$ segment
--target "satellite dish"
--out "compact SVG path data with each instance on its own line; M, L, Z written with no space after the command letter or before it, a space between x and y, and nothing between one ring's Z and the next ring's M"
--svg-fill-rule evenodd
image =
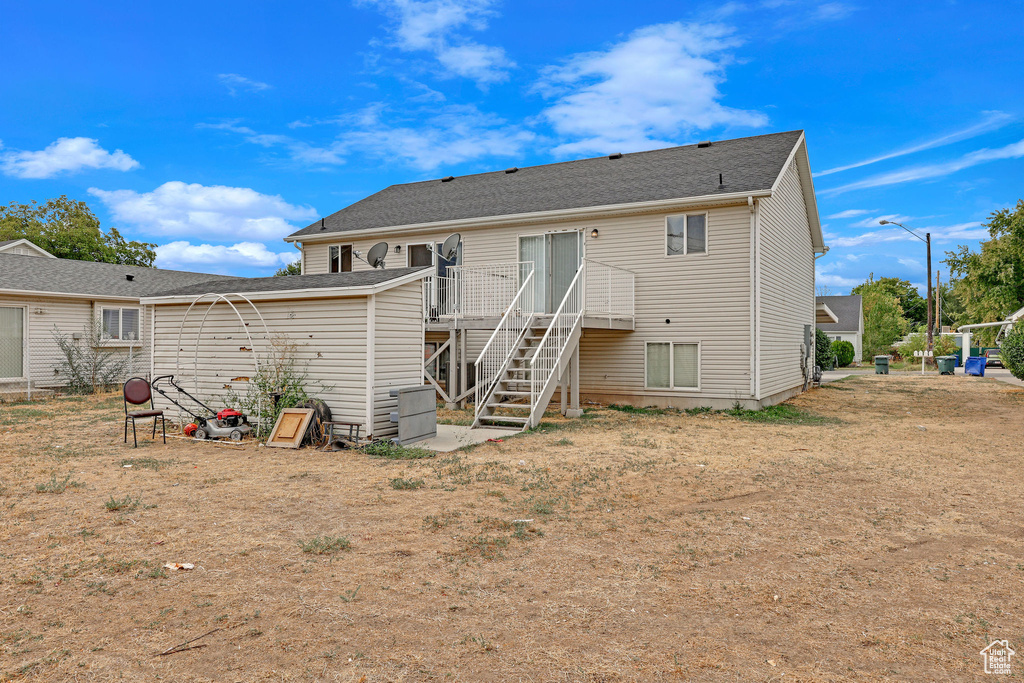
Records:
M440 257L446 261L454 261L457 255L459 246L461 242L461 235L458 233L454 233L446 238L443 243L440 250Z
M374 268L379 268L383 269L385 264L385 260L388 253L388 242L379 242L369 249L366 260L369 265Z

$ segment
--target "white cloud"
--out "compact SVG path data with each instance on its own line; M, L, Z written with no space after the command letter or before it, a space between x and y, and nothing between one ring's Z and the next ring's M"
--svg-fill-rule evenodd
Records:
M542 113L560 135L576 141L561 144L554 152L563 155L590 152L636 151L670 145L676 139L718 126L760 127L768 123L767 117L759 112L722 106L719 86L724 80L725 67L732 61L728 50L741 44L730 28L719 24L706 25L671 23L637 29L625 40L603 51L578 54L562 65L545 69L537 88L544 96L558 99Z
M873 228L881 225L880 221L885 220L897 223L906 223L912 221L913 217L896 214L886 214L863 219L855 223L851 224L851 227Z
M241 238L278 239L297 229L288 221L312 221L318 215L312 207L287 204L280 196L263 194L249 188L187 184L178 180L165 183L149 193L139 193L132 190L107 191L90 187L89 193L99 198L110 210L115 221L151 235L184 236L229 240Z
M916 237L899 228L894 228L867 232L847 237L834 236L827 241L830 247L850 247L902 241L919 241ZM987 228L982 228L980 222L969 222L948 226L932 226L914 227L915 231L920 234L931 233L932 242L983 239L989 236Z
M816 284L834 287L847 288L856 286L862 284L863 280L859 279L845 277L838 275L820 274L816 276Z
M338 144L343 148L385 159L398 158L421 170L431 170L444 165L450 165L485 157L514 157L520 155L527 144L536 138L535 134L509 124L499 117L481 112L472 105L447 106L421 124L410 125L392 124L384 121L378 109L363 118L358 129L344 133Z
M840 219L851 218L870 213L874 210L856 209L848 209L825 217L828 219Z
M850 191L898 184L946 176L971 167L992 161L1024 157L1024 139L997 149L982 149L971 152L951 161L934 164L919 165L887 173L875 175L866 179L822 191L817 194L828 196L836 195Z
M1014 117L1006 113L998 111L983 112L985 118L981 122L960 130L940 136L919 144L850 164L829 169L813 174L816 177L827 175L865 166L883 161L950 144L977 136L1004 126L1015 119Z
M100 147L97 140L83 137L69 138L61 137L41 151L21 151L13 150L0 153L0 169L5 175L27 179L38 179L51 178L63 173L72 173L88 169L108 169L127 171L140 167L140 163L118 148L112 153Z
M920 261L910 258L897 258L897 261L902 265L908 268L916 270L923 270L924 268Z
M482 45L460 34L463 29L481 31L487 28L487 20L496 14L493 8L494 0L365 0L365 4L378 6L393 22L392 32L396 47L407 52L423 51L432 53L441 65L447 69L447 75L455 75L472 79L481 87L508 80L508 71L516 66L501 47Z
M398 160L423 171L486 157L516 157L523 153L525 146L537 138L535 134L496 116L482 112L472 105L451 105L431 110L421 110L422 119L390 120L383 105L376 104L366 108L350 116L313 122L308 125L331 123L342 127L343 131L332 141L318 146L288 136L263 134L233 122L217 124L199 124L203 128L222 130L242 135L247 141L266 147L281 147L287 150L290 160L304 165L315 166L345 164L346 155L357 153L385 160Z
M241 242L230 245L192 244L187 241L175 241L156 248L157 257L156 264L160 268L179 269L200 266L207 269L224 271L226 266L236 266L258 268L278 268L296 261L301 255L294 251L281 253L270 252L264 244L257 242Z
M231 95L235 96L241 91L258 92L273 88L269 84L251 79L238 74L228 73L230 74L219 74L218 78L222 84L226 87Z

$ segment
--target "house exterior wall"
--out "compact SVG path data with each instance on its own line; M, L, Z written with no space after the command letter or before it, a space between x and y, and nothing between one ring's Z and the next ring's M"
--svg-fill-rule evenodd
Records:
M390 422L390 412L397 410L397 398L390 397L390 390L424 384L422 378L424 325L422 307L422 279L411 283L396 287L374 295L374 322L373 393L374 437L379 438L398 436L397 424Z
M184 388L217 409L231 394L246 395L255 369L252 347L260 359L267 359L272 348L292 347L296 370L306 376L306 392L328 404L335 419L373 425L363 432L379 439L398 433L388 419L398 402L388 396L389 388L422 384L422 302L420 280L369 296L263 301L254 302L274 343L269 343L263 325L248 304L235 303L246 323L244 327L233 310L225 303L195 305L185 323L179 355L178 334L188 304L155 304L154 376L175 374ZM156 404L177 416L178 411L158 394ZM198 363L195 359L200 323L210 308L198 345ZM246 329L254 340L250 346Z
M771 403L798 392L805 381L801 363L806 325L810 325L813 333L815 322L814 257L807 212L795 161L791 161L772 197L760 201L757 213L758 246L757 271L758 306L756 311L759 367L758 398Z
M703 209L698 206L675 212L640 213L624 217L462 229L464 266L514 261L518 259L518 237L567 230L583 230L585 237L584 257L632 271L635 275L635 332L585 329L581 345L581 388L584 394L607 400L686 407L712 403L726 407L751 400L751 212L746 205ZM701 351L701 391L645 389L645 345L647 341L699 342ZM442 242L450 230L418 233L379 233L370 238L346 239L342 233L329 243L304 244L306 272L310 274L327 272L327 252L329 244L349 244L364 254L376 242L389 241L388 267L405 267L409 244ZM708 255L666 256L666 217L672 215L707 212ZM490 334L486 332L471 332L468 336L468 359L475 360ZM367 269L369 265L354 259L353 269ZM589 235L595 227L600 232L596 240ZM396 243L402 246L402 254L394 253Z
M51 296L20 296L0 295L0 307L22 307L25 311L26 329L25 362L33 388L59 388L67 384L58 370L64 357L56 340L57 332L80 346L88 344L93 337L102 307L139 309L141 339L132 344L115 340L105 341L94 347L98 351L111 354L113 360L125 362L122 380L134 375L148 377L150 368L150 330L148 312L136 302ZM80 335L76 341L73 335Z

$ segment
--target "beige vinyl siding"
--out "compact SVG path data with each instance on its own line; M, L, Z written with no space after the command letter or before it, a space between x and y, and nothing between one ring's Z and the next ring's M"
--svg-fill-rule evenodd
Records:
M390 423L390 413L398 404L389 395L390 388L421 385L423 324L421 281L414 281L372 295L372 309L367 296L265 301L254 302L275 342L294 345L295 368L306 377L306 392L328 404L335 419L368 425L368 366L375 369L371 374L373 423L369 433L377 439L397 434L397 428ZM218 410L230 394L245 395L255 370L252 348L262 360L268 357L271 347L264 327L248 304L234 302L245 322L244 327L231 307L220 301L211 310L208 302L193 307L184 328L179 355L178 334L187 304L161 304L156 306L157 343L154 353L155 375L176 374L183 387ZM198 363L195 362L198 332L206 311L210 308L198 347ZM368 321L374 320L374 335L368 335ZM158 396L160 407L171 408L167 402ZM371 337L375 340L372 355L368 347ZM253 337L251 346L246 331Z
M344 298L270 301L256 303L272 337L294 344L297 369L307 375L307 393L325 401L335 419L366 423L366 368L367 358L366 297ZM267 358L270 348L263 326L248 305L236 304L248 326L244 328L231 308L221 301L210 309L198 347L198 363L194 364L199 327L209 305L197 304L188 316L178 354L178 333L187 304L155 305L156 343L154 351L154 375L175 374L185 388L218 410L231 391L244 396L248 388L247 378L255 373L252 351L245 330L252 336L257 356ZM173 408L157 395L158 407Z
M0 296L0 306L22 307L26 310L27 330L27 367L31 375L32 385L39 388L58 387L64 384L56 371L63 357L56 340L56 330L70 338L77 334L81 335L78 343L84 343L91 338L94 323L98 323L99 307L127 307L139 309L141 339L133 345L115 341L104 343L103 348L114 354L128 356L129 364L125 371L129 374L148 377L150 356L150 331L147 311L136 303L105 300L92 301L87 299L48 297L24 297Z
M390 412L397 410L397 399L390 397L390 390L398 388L422 385L423 346L422 279L411 283L396 287L374 295L375 347L373 365L374 428L373 432L374 438L387 438L398 435L397 424L390 422Z
M584 393L622 395L624 400L669 404L678 399L711 397L726 401L750 399L750 258L750 209L745 205L708 209L707 255L667 256L665 244L666 216L684 212L638 214L625 217L541 224L462 229L464 265L508 262L518 260L518 236L566 230L584 230L585 257L632 271L636 277L636 332L586 329L581 346L581 386ZM702 342L701 391L644 389L644 341ZM384 233L347 242L364 253L379 240L389 242L388 267L405 267L409 244L439 243L452 231L440 230L420 234ZM307 273L326 272L326 258L319 267L321 245L306 244ZM468 333L468 360L474 361L490 335L484 331ZM368 265L356 259L353 270L367 269ZM706 210L695 206L684 213L698 213ZM597 240L589 236L594 227L600 231ZM395 244L402 245L402 254L394 254Z
M760 398L767 398L802 386L804 378L801 368L801 346L804 341L804 326L815 326L814 259L806 208L795 160L786 170L773 197L761 201L758 212L758 222L760 303L758 312L760 348Z

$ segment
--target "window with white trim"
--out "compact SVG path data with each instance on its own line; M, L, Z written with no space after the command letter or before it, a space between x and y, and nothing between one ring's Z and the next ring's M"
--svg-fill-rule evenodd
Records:
M140 308L115 308L103 307L100 312L101 330L101 339L109 340L137 341L141 339Z
M646 347L646 387L653 388L699 390L700 351L699 343L655 342L647 342Z
M666 241L667 255L707 254L707 213L699 213L673 216L668 216L666 220Z
M329 248L329 273L352 272L352 256L353 252L352 245L331 245Z

